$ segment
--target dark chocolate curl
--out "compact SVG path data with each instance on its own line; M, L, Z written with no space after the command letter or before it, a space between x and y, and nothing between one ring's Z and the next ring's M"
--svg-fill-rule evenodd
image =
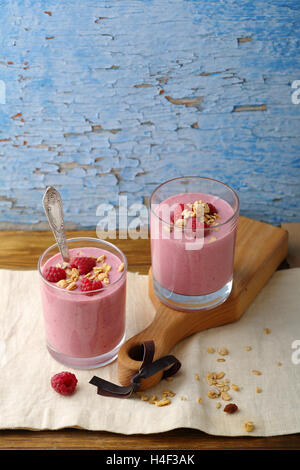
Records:
M155 346L153 341L146 341L142 343L143 349L143 360L140 369L131 379L131 385L127 386L121 386L114 384L96 376L93 376L89 383L97 387L97 393L103 396L123 398L127 398L139 390L141 379L145 379L150 377L163 369L163 378L169 377L175 374L180 369L181 365L180 361L172 355L168 355L160 358L153 362Z

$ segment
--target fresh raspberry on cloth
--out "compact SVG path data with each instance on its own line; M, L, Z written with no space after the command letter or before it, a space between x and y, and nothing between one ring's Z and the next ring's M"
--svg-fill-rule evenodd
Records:
M72 395L75 390L78 381L77 380L76 376L72 373L64 371L55 375L51 378L51 385L56 392L62 395Z

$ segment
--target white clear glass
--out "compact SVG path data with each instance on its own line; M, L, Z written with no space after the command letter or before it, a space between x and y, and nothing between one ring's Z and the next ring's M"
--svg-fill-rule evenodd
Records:
M161 301L172 308L179 310L198 310L212 308L219 305L227 299L232 291L234 254L237 224L239 213L239 199L235 191L225 184L213 179L202 177L181 177L167 181L156 188L153 192L150 199L150 222L152 271L154 291ZM187 228L181 230L174 226L170 219L170 203L179 200L183 202L201 200L205 202L213 202L217 206L221 207L224 215L217 221L218 225L207 228Z
M49 353L58 361L68 366L79 369L89 369L103 366L116 359L120 347L124 341L125 335L125 318L127 261L125 255L117 247L110 243L102 240L91 238L76 238L67 240L68 250L94 247L111 253L119 258L120 264L124 262L124 269L116 280L96 291L88 292L81 292L80 290L68 291L57 286L44 278L42 272L46 262L59 253L57 244L51 245L41 256L38 263L38 268L40 276L40 285L44 319L46 341Z

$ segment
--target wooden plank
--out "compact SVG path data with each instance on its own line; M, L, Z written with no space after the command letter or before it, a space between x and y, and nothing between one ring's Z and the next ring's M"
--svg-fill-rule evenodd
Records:
M200 431L182 428L163 433L159 433L143 435L136 434L130 436L100 431L89 431L70 428L56 431L35 431L13 430L0 431L0 449L11 450L29 449L38 450L146 450L160 449L168 451L172 449L176 450L218 450L223 449L227 450L264 449L299 449L300 441L299 434L295 434L286 436L258 437L222 437L209 435Z
M289 250L287 260L288 263L290 268L299 267L300 267L300 224L299 222L297 223L282 223L281 226L284 229L288 231L289 235Z
M0 268L19 269L36 269L39 257L45 249L56 242L51 231L39 231L35 232L25 231L4 231L0 233ZM129 264L129 271L147 273L145 266L149 268L151 263L150 250L150 243L149 239L139 239L135 240L129 239L115 239L117 240L106 239L120 248L126 256ZM67 231L67 238L82 237L88 237L97 238L95 231Z

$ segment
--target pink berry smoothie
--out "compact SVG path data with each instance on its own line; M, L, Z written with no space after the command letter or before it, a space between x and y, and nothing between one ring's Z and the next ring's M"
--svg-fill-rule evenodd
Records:
M41 292L47 343L49 349L69 357L78 358L89 358L103 355L111 351L121 343L124 337L125 327L126 274L118 271L121 261L116 255L105 250L95 247L69 249L71 259L77 257L80 251L80 256L97 258L102 255L106 255L105 262L111 266L109 277L110 283L91 295L81 291L79 278L76 289L69 291L43 279L41 283ZM47 268L63 262L60 253L47 260L42 269L42 276ZM96 264L101 267L101 262Z
M236 234L236 223L229 223L222 225L234 215L232 207L224 200L210 194L198 193L183 193L169 198L160 203L151 215L151 241L152 271L154 280L165 289L174 293L187 296L202 296L216 292L232 280L233 272L234 250ZM168 230L170 218L164 214L170 213L170 208L182 204L194 203L200 201L213 204L217 211L217 217L215 223L220 225L211 225L206 229L192 230L188 224L186 230L176 229L176 224Z

